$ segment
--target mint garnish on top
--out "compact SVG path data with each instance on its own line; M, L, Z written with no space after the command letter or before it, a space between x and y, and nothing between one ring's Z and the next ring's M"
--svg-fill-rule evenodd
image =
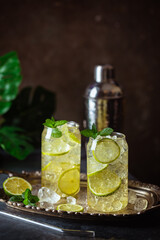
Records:
M81 131L81 134L86 137L91 137L95 139L98 135L102 136L106 136L111 134L113 131L113 129L108 127L103 129L104 130L99 131L98 132L95 124L93 124L92 127L92 129L86 129Z
M61 120L55 121L54 117L51 117L51 119L46 119L44 124L43 122L43 125L49 127L53 129L52 132L52 136L56 138L58 138L62 136L62 132L56 127L59 126L63 125L68 122L65 120Z

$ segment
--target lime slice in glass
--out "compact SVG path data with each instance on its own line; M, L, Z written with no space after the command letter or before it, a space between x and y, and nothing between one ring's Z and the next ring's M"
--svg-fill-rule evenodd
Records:
M112 193L113 193L120 187L121 183L121 179L113 172L112 172L107 168L105 168L105 169L101 171L96 173L91 176L88 177L88 186L90 190L94 195L99 196L106 196Z
M70 142L71 141L75 142L79 144L80 144L80 139L77 137L79 136L77 136L73 133L69 133Z
M48 142L46 141L42 142L42 153L43 155L56 156L63 155L67 153L71 150L71 146L67 143L62 140L61 138L57 138L56 140L52 142Z
M96 161L94 157L93 157L89 159L88 158L87 167L87 175L90 176L91 176L96 173L101 171L107 167L109 165L107 164L101 163L97 161Z
M57 210L65 211L72 212L83 212L84 208L80 205L76 204L72 205L74 204L61 204L57 206Z
M62 192L67 195L74 195L79 191L80 185L80 173L79 168L73 168L69 169L63 172L60 176L58 182L58 186L61 191Z
M113 140L108 138L106 138L98 141L96 146L95 150L92 151L93 155L96 160L97 161L103 163L108 163L112 162L118 158L120 154L120 148L118 144Z
M3 188L5 192L8 196L15 196L15 195L17 196L22 194L27 188L31 190L32 190L32 187L30 183L24 179L19 177L9 177L11 178L7 178L3 183Z

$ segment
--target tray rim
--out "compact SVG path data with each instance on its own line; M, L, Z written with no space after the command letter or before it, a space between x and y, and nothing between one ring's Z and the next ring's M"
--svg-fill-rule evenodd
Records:
M121 212L117 213L116 212L110 213L105 213L101 212L101 213L80 212L63 212L58 210L43 209L39 207L24 206L22 203L11 202L6 199L0 198L0 202L5 202L7 206L26 212L34 213L48 216L65 218L74 219L93 219L93 220L98 218L109 219L118 218L116 219L127 217L131 217L143 214L150 211L155 209L160 208L160 187L156 185L149 183L144 183L140 181L134 180L129 180L128 183L129 189L134 188L140 189L151 193L155 195L154 196L155 202L151 207L141 211L130 214ZM22 171L21 173L17 173L10 171L4 170L0 170L0 174L8 174L9 177L14 176L18 176L26 178L32 177L33 179L37 179L41 176L41 172L40 171L36 171L32 172ZM82 182L86 182L86 175L85 173L81 173L81 180Z

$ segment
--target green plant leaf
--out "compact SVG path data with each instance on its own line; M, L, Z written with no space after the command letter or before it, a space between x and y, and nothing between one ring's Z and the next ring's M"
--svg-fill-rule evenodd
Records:
M6 55L0 57L0 113L1 115L7 112L11 106L11 102L15 99L18 93L18 88L21 82L22 78L21 74L19 73L21 72L20 63L16 52L12 52L5 54Z
M33 151L33 147L29 142L30 139L26 136L23 130L19 128L10 126L5 126L1 128L0 129L0 146L7 152L11 155L20 160L23 160L29 154Z

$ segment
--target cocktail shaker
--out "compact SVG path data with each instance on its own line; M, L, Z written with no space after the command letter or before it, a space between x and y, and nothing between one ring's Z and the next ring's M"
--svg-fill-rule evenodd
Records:
M106 127L110 127L114 129L114 131L118 131L120 132L124 130L122 129L123 123L123 92L120 86L115 80L115 71L113 66L109 64L104 65L99 65L95 66L94 73L94 81L87 87L84 95L85 119L83 124L85 128L91 129L94 122L97 127L98 131L99 131Z

